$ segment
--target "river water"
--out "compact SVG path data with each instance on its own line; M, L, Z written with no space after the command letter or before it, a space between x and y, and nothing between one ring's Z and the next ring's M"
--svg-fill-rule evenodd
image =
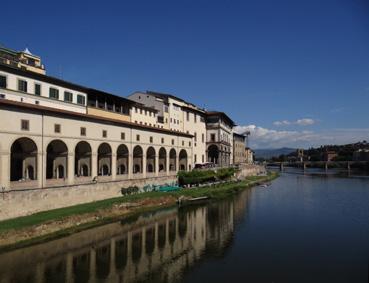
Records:
M270 282L368 282L369 246L369 177L340 177L315 171L311 174L307 172L292 171L283 174L267 188L257 187L245 190L232 198L200 206L167 209L84 231L64 238L37 245L0 254L0 283L17 282L76 282Z

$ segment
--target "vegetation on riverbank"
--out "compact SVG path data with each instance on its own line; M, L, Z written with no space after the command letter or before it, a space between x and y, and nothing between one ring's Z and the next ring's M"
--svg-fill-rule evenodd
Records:
M231 195L241 190L258 184L264 182L270 181L277 177L278 173L270 173L266 176L257 176L249 177L242 181L236 181L204 187L199 187L170 192L150 192L139 194L120 197L63 208L38 213L28 216L2 221L0 223L0 247L18 244L22 246L27 245L45 240L64 236L92 227L114 221L147 211L175 205L178 198L182 196L187 197L197 197L206 196L212 199L220 199Z
M237 170L234 168L220 168L222 169L212 170L202 170L184 171L180 171L178 174L178 181L181 186L198 184L202 184L207 182L211 182L230 179L234 174Z

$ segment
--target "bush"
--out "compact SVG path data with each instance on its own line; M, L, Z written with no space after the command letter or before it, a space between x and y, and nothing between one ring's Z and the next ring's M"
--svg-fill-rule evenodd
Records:
M136 194L139 192L139 188L136 186L131 187L133 186L126 188L121 188L121 192L123 196L127 195Z
M180 171L178 174L178 179L179 185L183 186L184 185L189 185L200 184L208 182L213 182L217 180L224 180L228 179L233 176L236 170L233 168L221 168L223 169L213 170L194 170L190 172Z
M233 168L222 168L217 171L217 178L221 180L223 180L231 178L234 174L236 170Z

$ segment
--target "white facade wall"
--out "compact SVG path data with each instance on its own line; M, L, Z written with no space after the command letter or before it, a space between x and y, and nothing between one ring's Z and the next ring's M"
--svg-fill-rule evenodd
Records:
M60 140L65 143L68 149L68 171L66 180L62 180L61 185L72 185L76 183L74 172L74 156L77 143L81 141L85 141L89 143L92 149L91 178L85 181L91 182L92 178L98 175L97 168L97 153L99 145L103 143L108 143L111 148L112 154L112 172L111 176L104 176L104 181L111 181L118 180L119 176L116 173L116 155L119 145L123 144L128 147L129 155L129 163L128 174L124 178L144 178L148 176L145 168L142 173L134 177L132 173L132 163L133 149L137 144L143 149L143 169L145 167L147 149L152 146L155 150L156 166L158 166L158 152L163 146L166 151L167 159L167 171L165 175L171 174L168 168L169 151L173 148L176 152L177 171L179 162L178 159L179 153L183 148L187 155L187 166L192 163L192 148L190 145L192 138L176 134L153 131L148 129L136 128L93 120L85 119L82 117L71 117L60 114L47 114L41 115L38 111L18 109L14 110L13 106L9 107L0 104L0 187L10 189L10 161L11 157L10 153L13 142L19 138L24 137L30 138L37 145L37 182L34 182L33 187L47 187L48 183L45 176L46 168L46 157L47 147L52 140ZM21 120L29 120L29 130L25 131L21 130ZM55 124L60 125L61 133L55 133ZM81 127L86 128L86 136L81 136ZM155 174L151 173L151 177L160 175L156 167ZM107 131L107 136L103 138L103 131ZM122 133L124 133L124 139L122 139Z
M141 107L134 106L131 110L131 122L143 125L159 127L160 124L157 123L156 113L154 111L150 111L144 108L139 108Z
M7 89L0 89L0 94L4 94L7 99L15 101L27 103L34 104L38 101L38 105L64 110L76 112L81 113L86 113L87 94L74 89L68 88L63 87L45 82L3 71L0 71L0 75L7 77ZM49 88L54 88L59 90L59 99L57 100L49 98ZM23 80L27 82L27 93L18 91L18 80ZM72 102L64 102L64 92L68 92L72 93L73 97ZM84 97L85 103L84 105L77 104L77 95L80 95ZM41 95L35 95L35 84L41 84Z
M196 108L182 101L169 98L169 114L170 128L178 131L188 133L194 136L192 140L193 155L192 158L192 164L191 168L195 168L194 167L196 163L201 163L206 162L206 132L205 113L202 115L199 114L200 111ZM193 112L189 109L187 108L193 108Z

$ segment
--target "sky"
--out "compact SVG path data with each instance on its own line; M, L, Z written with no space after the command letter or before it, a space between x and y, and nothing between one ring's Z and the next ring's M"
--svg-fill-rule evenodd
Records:
M133 92L149 90L173 94L209 110L225 111L239 126L235 129L240 132L247 130L251 131L250 144L253 148L307 147L325 144L342 144L369 139L369 0L304 0L204 1L200 0L166 1L72 1L59 1L17 1L16 5L9 0L1 4L2 14L0 18L0 44L13 49L22 50L26 47L33 53L42 57L49 75L123 96L127 96Z

